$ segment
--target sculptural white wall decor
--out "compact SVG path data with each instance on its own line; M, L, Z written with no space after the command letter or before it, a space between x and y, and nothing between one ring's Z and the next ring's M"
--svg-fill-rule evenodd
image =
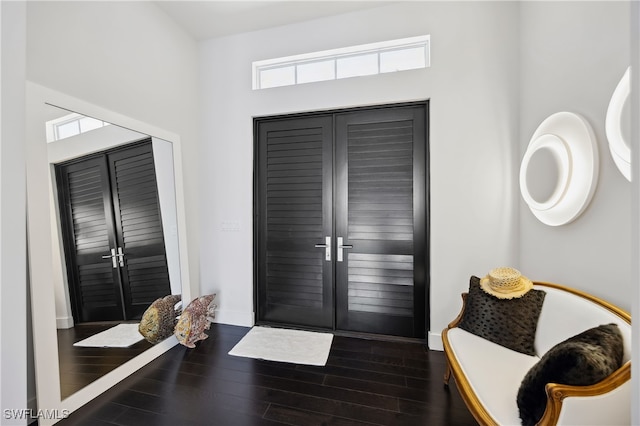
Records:
M576 219L585 209L589 203L595 190L599 168L599 160L595 135L589 123L580 115L569 112L558 112L545 119L534 132L522 161L520 171L520 187L522 196L532 212L540 221L550 226L564 225Z
M623 128L624 128L623 112L631 91L630 76L630 67L628 67L615 89L612 95L607 111L605 122L605 129L610 151L613 159L619 170L629 182L631 179L631 153L629 143L625 140Z

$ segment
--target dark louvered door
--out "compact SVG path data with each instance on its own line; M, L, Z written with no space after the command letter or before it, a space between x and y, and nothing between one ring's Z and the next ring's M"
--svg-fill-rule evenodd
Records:
M414 106L347 113L336 116L336 176L340 177L336 184L336 273L337 329L409 337L424 337L425 324L426 212L425 167L426 163L425 106Z
M257 130L259 140L258 155L259 163L258 198L258 320L262 321L327 328L333 327L333 274L331 261L326 261L326 248L316 246L326 244L326 237L332 236L332 117L315 117L311 118L283 119L258 123Z
M426 159L426 103L314 114L309 116L257 119L256 144L257 159L256 188L257 299L258 322L284 324L380 334L424 338L426 327L427 234Z
M76 322L137 319L155 299L171 293L168 274L151 141L147 141L74 161L56 167L58 190L63 221L63 235L74 318Z
M160 212L154 162L151 142L140 146L117 151L108 155L109 162L118 249L123 253L121 265L121 275L126 319L139 318L154 300L171 293Z
M116 246L114 225L110 197L108 166L105 157L95 157L84 161L62 166L56 168L59 198L61 209L63 236L73 312L76 322L115 320L123 319L123 307L118 269L113 267L111 256L111 249Z

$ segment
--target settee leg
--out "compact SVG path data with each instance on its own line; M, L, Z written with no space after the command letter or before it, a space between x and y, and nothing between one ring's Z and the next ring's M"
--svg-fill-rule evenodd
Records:
M451 369L448 361L447 360L444 376L444 386L447 387L449 386L449 382L451 375Z

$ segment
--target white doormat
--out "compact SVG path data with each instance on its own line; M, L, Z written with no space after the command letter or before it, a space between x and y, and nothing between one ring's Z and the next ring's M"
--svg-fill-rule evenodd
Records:
M333 337L332 333L323 333L264 327L253 327L235 346L228 355L299 364L324 366L327 361Z
M128 347L143 339L143 337L138 330L138 323L133 324L120 324L81 341L74 343L74 346L89 347Z

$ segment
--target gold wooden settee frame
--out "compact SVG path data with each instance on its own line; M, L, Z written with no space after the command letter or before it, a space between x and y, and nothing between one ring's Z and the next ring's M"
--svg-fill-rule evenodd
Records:
M617 370L599 383L587 386L576 386L551 383L546 384L547 403L545 413L537 425L557 425L564 399L568 397L576 396L580 397L601 395L609 392L631 379L631 361L627 361ZM442 331L442 337L447 365L444 377L445 386L448 386L451 375L453 375L458 389L469 410L480 425L492 425L499 426L482 404L469 383L452 351L451 343L448 338L448 331L460 323L465 308L467 293L462 293L463 305L459 315ZM554 288L571 293L588 300L610 311L631 325L631 317L629 313L601 299L583 292L559 284L533 281L538 286Z

